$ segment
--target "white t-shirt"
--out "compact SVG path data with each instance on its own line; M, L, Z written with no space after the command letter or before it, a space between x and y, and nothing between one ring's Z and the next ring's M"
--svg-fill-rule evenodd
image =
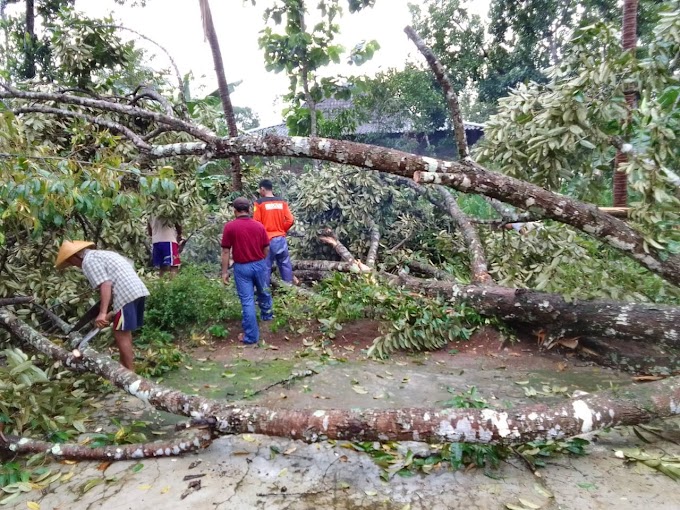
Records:
M176 229L174 225L165 223L163 219L151 216L150 221L152 237L152 243L167 242L178 242Z

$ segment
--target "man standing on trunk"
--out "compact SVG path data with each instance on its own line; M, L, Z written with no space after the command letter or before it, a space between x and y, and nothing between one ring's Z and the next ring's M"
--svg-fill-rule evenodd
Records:
M259 182L259 193L261 198L256 201L254 209L253 219L263 224L265 228L270 241L269 254L267 258L267 283L269 287L273 263L276 262L282 280L289 283L293 283L293 276L292 267L285 235L294 223L294 218L286 201L279 197L274 196L272 181L265 179Z
M149 293L146 287L138 276L130 260L112 251L90 249L95 243L83 241L64 241L58 253L55 265L57 269L73 266L81 268L93 289L100 288L100 310L95 322L96 328L103 328L108 325L111 317L113 317L113 335L120 354L120 363L126 368L134 372L134 356L131 332L143 326L145 298ZM108 312L110 304L113 312Z
M254 291L257 291L257 300L263 321L271 320L273 316L272 309L272 299L268 286L267 267L266 260L268 255L270 242L264 227L249 217L250 202L246 198L240 197L234 200L233 204L235 219L225 225L221 242L222 250L221 262L222 268L222 280L227 285L229 278L228 268L233 257L233 270L236 289L242 306L242 325L244 332L238 337L244 344L256 344L259 339L259 330L255 308Z

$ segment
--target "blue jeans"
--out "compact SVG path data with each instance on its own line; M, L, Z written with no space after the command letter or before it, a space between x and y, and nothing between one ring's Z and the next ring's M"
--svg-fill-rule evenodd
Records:
M269 284L271 277L272 265L276 262L282 280L289 283L293 282L292 264L289 255L287 242L284 236L275 237L270 240L269 252L269 256L265 259L267 264L267 281Z
M264 259L259 261L247 263L234 263L233 268L235 285L242 307L242 325L244 332L244 343L251 344L256 343L259 339L259 331L255 307L254 294L256 292L262 320L272 320L272 298L268 288L267 265Z

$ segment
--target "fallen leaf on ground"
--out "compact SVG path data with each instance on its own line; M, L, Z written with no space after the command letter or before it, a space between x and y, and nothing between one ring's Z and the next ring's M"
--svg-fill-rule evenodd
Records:
M352 388L356 393L361 394L367 394L368 392L366 389L359 385L353 385Z
M666 377L662 376L643 375L641 376L637 376L633 377L633 380L637 382L656 381L664 379Z
M32 501L28 501L26 504L29 509L32 510L40 510L40 504L36 502Z
M535 484L534 485L534 490L540 495L547 498L554 498L554 495L547 489L541 485L537 483Z
M536 510L540 509L541 505L536 504L532 502L522 498L518 498L519 501L523 506L532 510Z

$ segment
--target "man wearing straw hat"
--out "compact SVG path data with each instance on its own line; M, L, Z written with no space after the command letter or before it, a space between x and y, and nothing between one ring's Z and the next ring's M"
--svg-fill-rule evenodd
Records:
M92 287L100 289L100 310L95 322L96 327L105 328L113 317L113 335L120 354L120 363L129 370L134 370L134 356L132 342L132 332L143 325L145 297L150 294L136 273L130 260L112 251L90 249L95 243L84 241L64 241L59 250L55 265L58 270L71 266L80 267ZM108 313L110 304L113 310Z

